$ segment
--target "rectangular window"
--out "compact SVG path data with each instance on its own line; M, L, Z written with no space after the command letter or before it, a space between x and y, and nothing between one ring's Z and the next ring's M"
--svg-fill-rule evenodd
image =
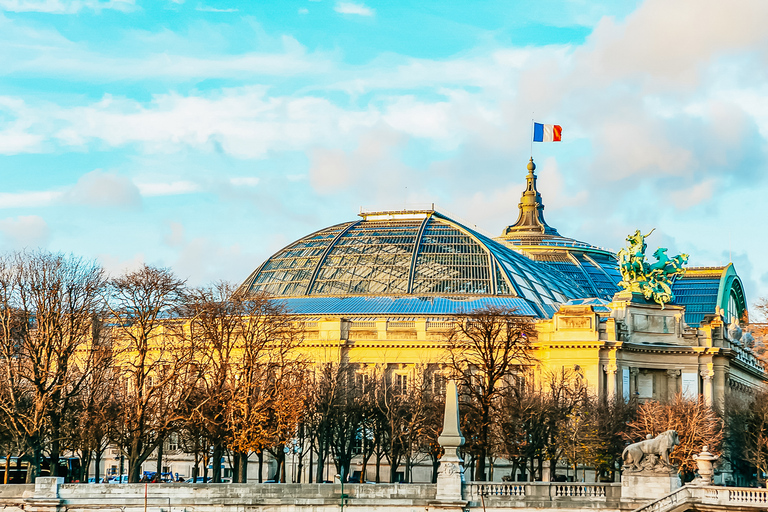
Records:
M358 391L363 394L368 393L371 389L371 380L372 380L370 375L366 373L357 373L355 376L355 386Z
M167 445L167 450L170 451L174 451L179 450L179 435L176 433L171 433L168 438Z
M446 379L444 375L436 372L433 376L433 393L437 395L444 395L446 387Z
M394 379L393 386L396 394L402 395L407 393L408 389L408 376L405 374L395 374Z

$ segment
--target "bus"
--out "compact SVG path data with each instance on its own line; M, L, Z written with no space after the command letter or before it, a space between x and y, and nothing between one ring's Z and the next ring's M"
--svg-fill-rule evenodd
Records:
M79 458L75 457L60 457L58 463L58 476L64 477L66 483L77 482L81 477L81 462ZM8 484L22 484L27 482L27 476L29 469L29 461L23 458L11 457L9 469L9 473ZM51 476L51 470L50 459L44 458L41 467L40 476ZM6 457L0 458L0 484L5 483Z

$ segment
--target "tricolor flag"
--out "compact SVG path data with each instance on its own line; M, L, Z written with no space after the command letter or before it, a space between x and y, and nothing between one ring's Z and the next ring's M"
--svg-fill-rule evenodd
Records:
M562 129L560 125L549 125L537 123L534 123L533 138L533 142L557 142L561 140Z

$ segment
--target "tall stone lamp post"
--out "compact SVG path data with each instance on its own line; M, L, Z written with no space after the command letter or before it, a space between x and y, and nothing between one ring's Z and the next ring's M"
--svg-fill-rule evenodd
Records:
M440 446L444 448L444 454L440 460L440 466L438 471L437 482L436 501L432 502L430 508L443 510L450 509L462 510L468 502L463 500L462 489L464 477L463 461L459 454L459 449L465 442L460 430L459 403L456 382L452 380L447 383L446 390L445 411L443 428L438 440Z

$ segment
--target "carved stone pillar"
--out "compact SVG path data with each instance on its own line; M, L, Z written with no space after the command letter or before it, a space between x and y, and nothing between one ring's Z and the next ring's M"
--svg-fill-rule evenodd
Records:
M452 508L459 503L465 504L462 493L462 487L464 480L463 461L460 456L459 449L465 442L460 429L459 404L456 382L452 380L447 383L443 429L438 439L439 444L444 448L445 452L440 461L437 480L436 502L444 504L450 504L448 508Z
M672 399L678 392L678 378L681 374L681 370L677 369L670 369L666 371L667 375L667 398Z
M707 406L712 407L713 405L713 382L714 372L712 368L712 364L708 364L706 369L701 370L700 374L702 378L702 393L704 397L705 403Z
M639 372L639 368L633 367L630 370L630 399L640 396L639 395L637 384L637 380Z
M606 394L608 399L612 401L615 397L616 391L616 382L617 366L614 360L613 361L603 366L605 374L606 382Z
M728 384L730 368L726 367L718 367L715 373L713 381L713 401L718 411L723 412L725 404L725 399L728 389Z

